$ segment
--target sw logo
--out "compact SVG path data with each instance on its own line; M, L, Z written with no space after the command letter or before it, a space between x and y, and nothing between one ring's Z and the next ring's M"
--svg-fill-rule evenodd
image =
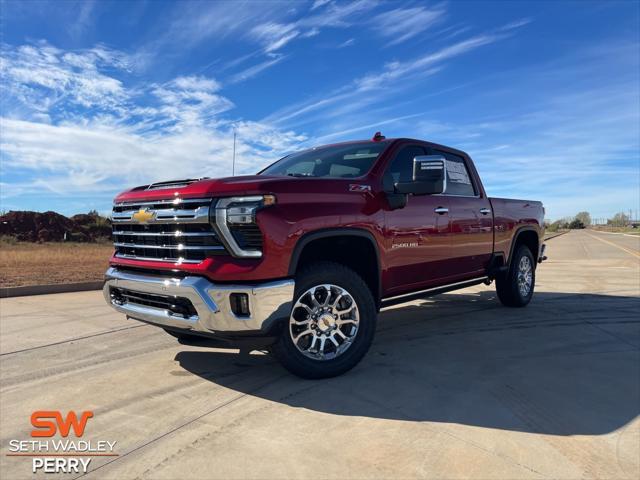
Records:
M31 418L31 425L36 428L31 432L31 437L53 437L58 431L61 436L67 438L72 427L76 437L82 437L87 423L88 419L93 417L93 412L89 411L82 412L79 420L74 411L69 411L64 419L60 411L37 411L32 413Z
M65 416L61 411L51 410L33 411L30 417L30 421L33 428L30 433L32 438L28 440L10 439L8 457L29 457L32 461L32 473L87 473L93 457L116 457L119 455L114 452L116 441L104 440L82 440L88 421L95 416L92 411L83 411L79 414L74 411L68 411Z

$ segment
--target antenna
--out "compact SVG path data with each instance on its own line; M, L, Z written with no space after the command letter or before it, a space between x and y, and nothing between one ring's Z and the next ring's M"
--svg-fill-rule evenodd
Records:
M232 167L232 176L235 176L235 166L236 146L236 130L234 127L233 138L233 148Z

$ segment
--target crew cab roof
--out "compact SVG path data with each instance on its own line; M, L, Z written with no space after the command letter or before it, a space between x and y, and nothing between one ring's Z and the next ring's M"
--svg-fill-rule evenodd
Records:
M415 143L424 144L432 148L445 150L462 156L468 157L467 153L461 150L451 147L429 141L407 137L396 137L394 138L386 138L383 140L376 141L371 139L353 140L322 145L318 145L310 148L316 148L334 146L355 144L370 143L374 144L378 143L387 142L390 146L397 143Z

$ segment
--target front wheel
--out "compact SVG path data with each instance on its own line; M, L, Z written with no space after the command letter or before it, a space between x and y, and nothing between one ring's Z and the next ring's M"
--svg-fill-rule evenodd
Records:
M524 307L529 303L533 295L535 283L535 263L533 255L527 246L521 244L515 251L508 271L504 274L496 278L496 289L498 297L502 304L509 307Z
M289 371L303 378L325 378L339 375L353 368L367 352L374 337L377 314L373 297L369 288L360 276L352 270L342 265L330 262L319 262L304 268L297 277L293 306L287 325L283 329L281 336L272 349L275 356Z

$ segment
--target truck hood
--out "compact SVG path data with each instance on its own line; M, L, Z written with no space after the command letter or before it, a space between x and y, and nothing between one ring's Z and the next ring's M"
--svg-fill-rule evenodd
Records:
M338 183L349 183L355 179L340 179L304 178L281 176L249 175L245 176L227 177L216 179L192 179L158 183L136 187L121 193L116 197L115 202L171 199L176 197L187 198L219 197L226 196L262 194L295 191L320 192L325 191L328 185L334 186Z

